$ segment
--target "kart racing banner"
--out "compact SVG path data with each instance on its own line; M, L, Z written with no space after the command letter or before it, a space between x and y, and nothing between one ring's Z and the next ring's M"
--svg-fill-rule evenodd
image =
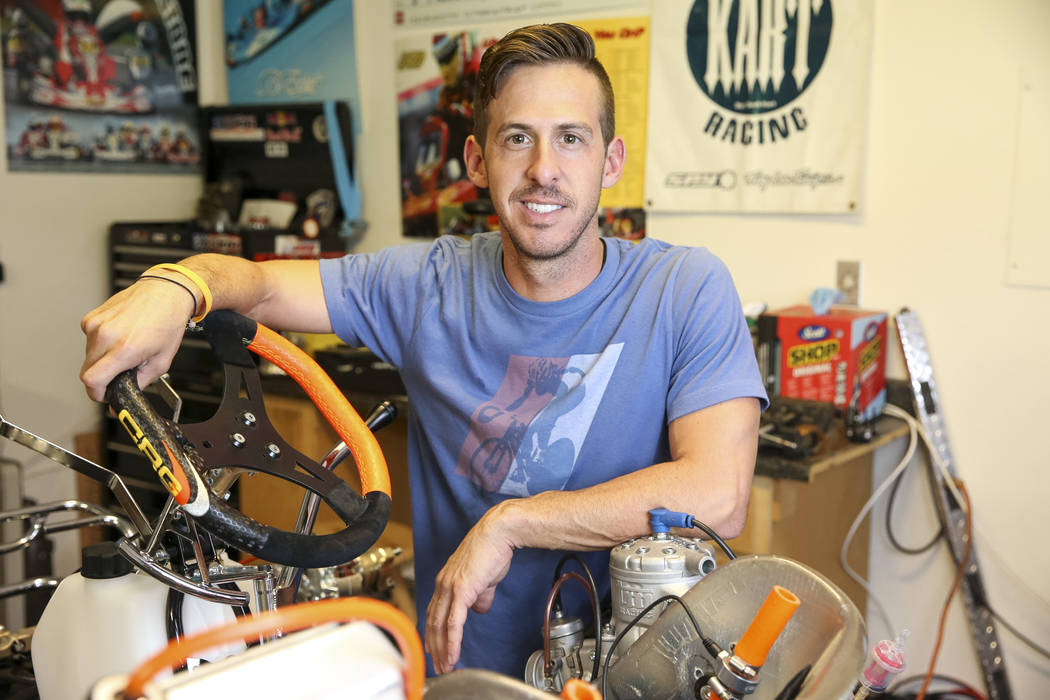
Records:
M648 155L645 196L651 212L682 212L850 213L859 207L872 34L872 0L663 0L653 3Z
M471 0L453 0L447 3L395 4L395 25L402 28L395 45L398 102L403 235L413 237L432 237L445 234L466 235L499 228L487 191L477 189L468 178L462 156L464 145L473 128L473 95L475 79L483 51L512 29L535 22L567 21L582 27L594 37L597 57L605 65L614 89L617 132L626 142L627 161L621 181L601 194L599 222L603 235L637 239L645 236L644 193L645 149L649 40L648 16L578 18L571 11L594 9L593 2L566 3L563 14L551 17L553 2L541 3L546 14L538 16L526 12L529 4L511 7ZM648 10L635 1L615 3L617 10ZM504 19L498 23L477 24L478 17L491 20L498 15ZM447 20L451 17L457 22L450 30Z
M230 104L246 104L300 102L345 101L350 105L356 130L360 121L352 0L224 0L225 57Z
M199 174L200 146L197 119L197 79L194 0L0 0L0 36L3 46L3 93L8 169L14 171L117 172L132 173Z

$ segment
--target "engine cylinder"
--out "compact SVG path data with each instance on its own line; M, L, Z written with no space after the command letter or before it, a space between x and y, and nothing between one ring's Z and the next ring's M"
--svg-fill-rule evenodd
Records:
M715 557L711 548L698 538L679 537L668 533L660 533L626 541L612 550L610 558L612 624L618 634L647 606L662 596L670 594L681 596L706 575L715 569ZM659 608L652 610L632 628L620 643L624 651L651 625L663 610Z

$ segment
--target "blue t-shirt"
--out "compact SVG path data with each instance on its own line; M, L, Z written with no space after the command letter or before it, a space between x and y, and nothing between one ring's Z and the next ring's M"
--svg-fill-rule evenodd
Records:
M555 302L535 302L517 294L503 275L500 233L493 232L464 239L449 237L321 262L321 277L334 332L351 346L365 346L399 369L411 402L409 460L418 610L421 632L437 573L470 529L496 502L555 489L578 490L669 459L667 425L681 416L736 397L766 398L740 302L726 266L706 249L678 247L647 238L637 244L604 238L606 257L599 276L577 295ZM488 614L468 613L459 666L487 668L521 678L528 655L541 647L545 602L561 551L529 549L516 552ZM608 593L608 551L582 553L604 596ZM562 587L566 612L591 619L585 595Z

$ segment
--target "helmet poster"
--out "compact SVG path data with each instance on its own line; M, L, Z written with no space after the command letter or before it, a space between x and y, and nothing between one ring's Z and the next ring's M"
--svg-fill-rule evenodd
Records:
M597 216L602 235L636 240L645 237L646 222L643 201L649 38L649 19L637 0L570 2L565 0L543 3L542 7L493 5L477 0L454 0L437 5L395 2L395 49L403 236L429 238L441 235L468 235L500 228L498 215L487 190L476 187L469 178L463 158L465 142L474 130L474 89L483 52L509 31L527 23L558 21L573 22L589 33L595 44L595 54L607 71L615 96L616 133L627 143L627 162L620 182L603 191Z

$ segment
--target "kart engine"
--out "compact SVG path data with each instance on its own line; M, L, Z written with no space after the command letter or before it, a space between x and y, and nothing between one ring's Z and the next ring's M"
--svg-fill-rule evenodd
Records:
M726 546L730 560L717 568L712 547L705 541L668 532L667 510L652 519L653 534L624 542L610 551L611 609L609 621L601 626L600 639L584 638L584 620L559 614L557 606L547 605L551 614L545 648L531 655L525 672L525 684L546 693L558 692L574 678L596 685L607 700L637 700L663 698L739 700L743 698L851 698L865 658L863 617L849 598L823 575L793 560L770 555L734 556ZM559 587L556 583L548 600L556 600Z
M716 567L714 551L699 538L683 537L663 531L625 541L610 552L610 571L612 610L611 620L601 628L601 649L608 650L621 630L625 630L647 605L667 594L683 595ZM584 624L580 618L562 616L558 610L550 621L549 667L543 650L536 651L527 662L525 681L539 689L559 692L570 677L582 677L589 681L594 658L599 652L595 639L583 639ZM617 648L621 654L646 631L659 615L659 611L654 610L647 613L628 630Z

